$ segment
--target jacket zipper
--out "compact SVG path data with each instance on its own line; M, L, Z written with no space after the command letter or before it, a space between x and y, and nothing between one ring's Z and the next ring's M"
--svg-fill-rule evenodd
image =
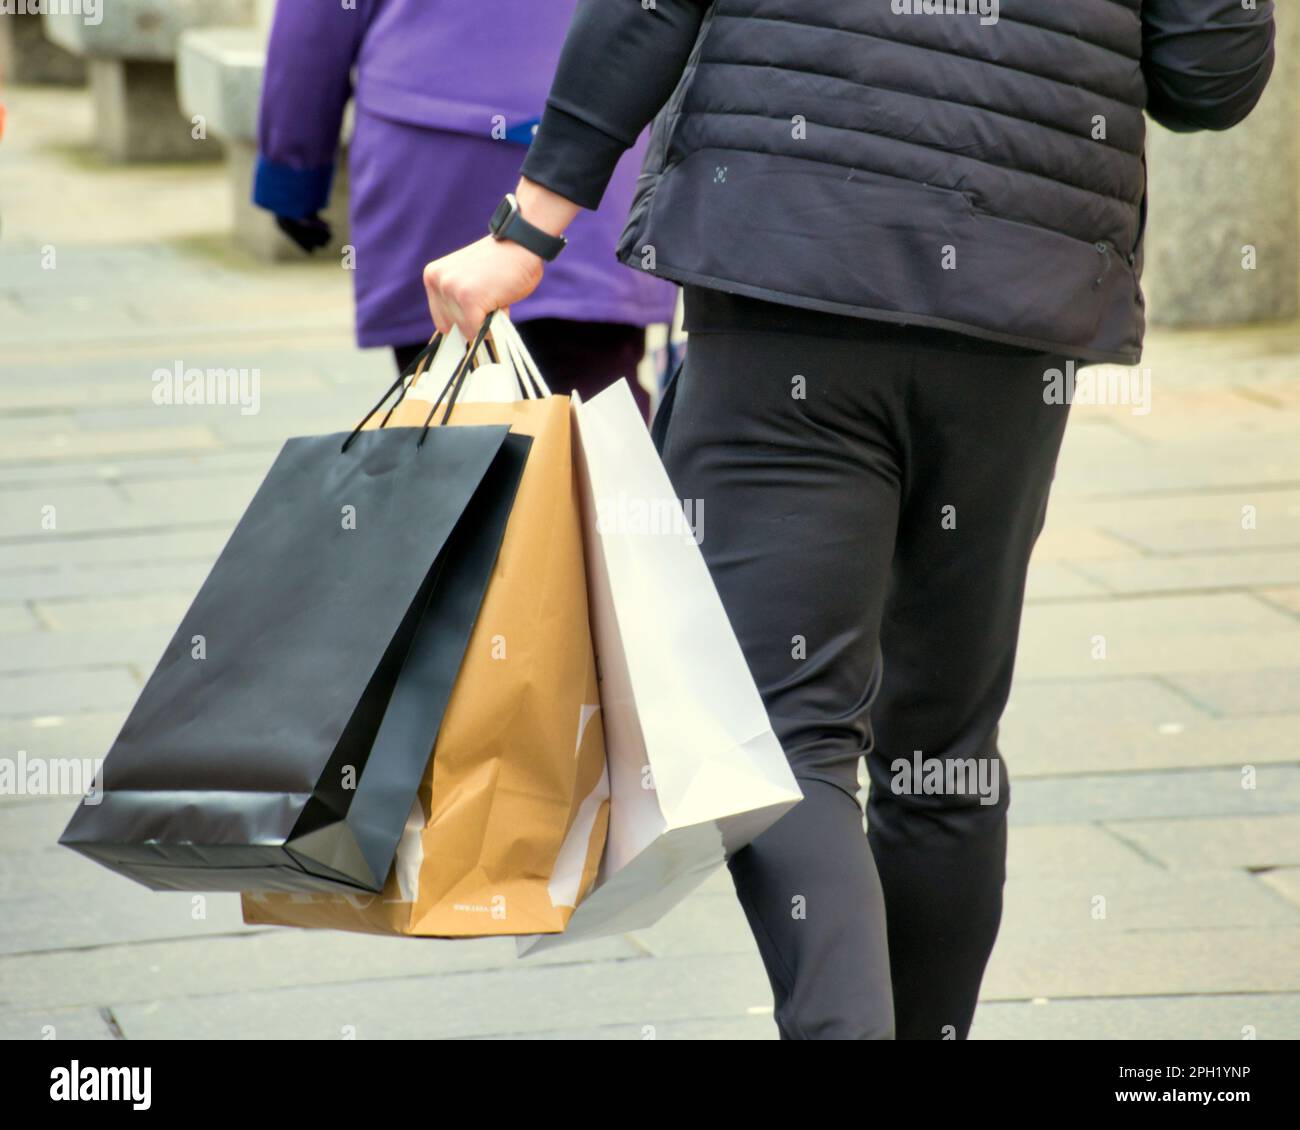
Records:
M1101 273L1094 281L1093 289L1099 289L1103 284L1104 279L1111 269L1111 248L1109 244L1103 241L1098 241L1094 243L1095 250L1102 256L1103 262Z

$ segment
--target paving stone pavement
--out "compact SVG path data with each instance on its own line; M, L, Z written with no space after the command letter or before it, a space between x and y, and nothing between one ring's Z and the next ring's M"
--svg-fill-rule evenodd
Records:
M1006 916L974 1031L975 1038L1300 1037L1300 325L1152 335L1144 366L1151 374L1151 412L1075 405L1048 522L1033 567L1017 682L1002 733L1014 791ZM352 345L349 276L335 264L257 266L229 246L227 189L218 167L103 167L92 154L85 93L12 88L0 166L0 419L0 757L102 756L179 616L284 437L350 423L389 376L388 356ZM721 873L654 929L518 962L508 941L442 943L245 927L235 897L152 894L55 846L75 799L0 795L0 1037L128 1037L409 1037L772 1038L770 993L740 912ZM261 411L153 405L151 373L177 365L260 370Z

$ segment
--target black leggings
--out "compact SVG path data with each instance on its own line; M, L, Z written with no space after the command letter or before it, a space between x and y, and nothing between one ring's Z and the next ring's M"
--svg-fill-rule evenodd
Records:
M703 553L806 800L729 862L733 879L772 984L782 1038L966 1038L1001 917L1009 787L995 739L1010 687L1028 558L1042 523L1068 409L1044 402L1043 372L1064 362L1048 355L956 349L947 335L890 333L870 341L741 331L693 334L661 428L664 459L679 496L703 501ZM859 760L865 753L870 782L866 836L856 793Z

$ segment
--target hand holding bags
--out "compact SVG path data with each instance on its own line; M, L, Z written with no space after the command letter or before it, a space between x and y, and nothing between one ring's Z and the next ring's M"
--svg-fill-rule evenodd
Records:
M567 397L518 398L545 388L516 353L517 343L505 315L497 314L492 333L505 363L486 365L470 374L450 413L448 432L507 424L512 434L532 437L528 461L486 596L388 882L380 896L270 895L244 898L245 921L426 936L460 937L560 931L594 879L605 839L608 806L603 733L589 623L577 486L573 468L570 405ZM454 333L394 412L389 427L422 424L431 401L444 396L459 337Z
M343 475L307 441L291 441L209 579L128 723L109 763L110 820L83 804L64 839L153 885L221 889L256 883L243 902L247 921L430 936L522 935L521 950L648 925L800 798L702 560L627 388L618 385L585 405L550 396L505 317L498 315L500 361L466 375L484 332L455 371L457 339L421 357L433 366L375 428L353 433L357 465ZM382 534L350 557L333 536L316 538L314 515L337 507L356 531L363 512ZM225 651L202 678L185 668L185 644L211 622ZM646 528L620 511L628 504L675 521L668 529ZM412 457L440 474L432 490L406 467ZM231 601L248 592L251 607L224 614ZM327 695L317 672L347 686ZM604 671L598 691L592 632ZM342 622L314 622L322 609ZM427 427L441 406L443 428Z
M104 763L101 803L92 794L76 811L60 842L157 890L378 890L384 882L452 688L527 458L529 441L498 423L480 427L370 430L345 443L343 435L291 438L282 450L167 648Z

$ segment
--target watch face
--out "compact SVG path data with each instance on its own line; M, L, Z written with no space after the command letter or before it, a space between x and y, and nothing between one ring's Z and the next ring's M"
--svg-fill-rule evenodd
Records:
M507 194L498 205L492 216L489 226L491 233L498 236L517 210L517 202L512 194Z

